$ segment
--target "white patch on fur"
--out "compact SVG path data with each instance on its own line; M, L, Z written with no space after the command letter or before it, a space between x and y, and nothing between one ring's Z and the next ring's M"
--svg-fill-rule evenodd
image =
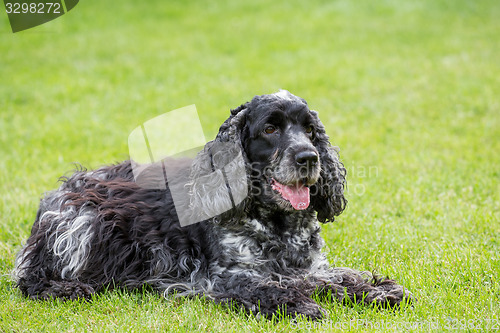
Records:
M25 270L29 267L30 261L25 259L27 255L31 252L32 248L27 248L26 244L17 255L15 261L15 267L12 273L13 276L16 281L21 278L26 276ZM63 201L65 194L69 192L61 189L66 185L62 184L59 189L48 193L44 199L41 204L45 206L45 208L52 209L55 207L60 207ZM56 210L50 210L43 213L38 220L39 225L46 222L46 220L57 218L61 213L60 211ZM72 207L68 211L68 217L71 209L74 214L74 208Z
M65 196L70 192L64 189L67 183L63 183L59 188L60 189L50 192L46 193L45 198L41 202L40 210L45 210L45 212L39 217L38 222L40 224L48 219L57 218L57 216L61 214L60 208L65 200ZM71 207L73 213L75 208ZM68 207L68 215L70 209Z
M257 220L255 219L251 219L253 220L248 221L248 225L249 223L253 228L254 230L259 231L265 231L267 230L265 226Z
M239 263L250 264L254 264L257 259L255 251L256 250L252 251L251 248L255 248L256 244L254 239L248 237L229 234L222 239L221 244L225 247L227 251L234 252L232 255L237 255Z
M317 275L326 274L330 270L330 266L327 259L326 258L325 254L321 252L313 252L311 253L312 257L312 263L310 269L309 268L310 275Z
M293 96L289 91L283 89L278 92L274 93L273 95L279 98L287 100L291 100L293 99L292 95Z
M247 265L253 267L259 265L263 263L262 259L260 259L262 256L262 251L259 247L254 239L249 237L236 235L232 234L227 234L221 241L221 245L225 248L225 252L229 252L230 257L238 256L238 262L243 265Z
M218 262L211 262L209 265L209 275L219 275L223 273L226 269L226 268L219 265Z
M68 278L76 278L79 272L86 266L91 247L91 241L94 235L91 226L92 222L96 215L94 209L87 206L83 206L74 217L75 212L73 207L62 212L60 212L56 220L50 222L58 224L49 239L54 241L48 243L52 245L52 253L62 261L57 265L61 267L61 276L63 279ZM47 212L42 215L41 222L42 224L45 217L54 216L54 212Z
M86 175L89 178L93 178L99 180L104 180L107 178L108 174L107 170L99 169L96 170L87 172Z

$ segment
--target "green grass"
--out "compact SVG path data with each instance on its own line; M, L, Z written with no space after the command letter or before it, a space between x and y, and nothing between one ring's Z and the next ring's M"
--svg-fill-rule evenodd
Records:
M159 331L254 332L302 330L321 331L343 327L353 331L367 331L382 323L415 325L414 331L430 331L430 322L460 328L463 323L479 326L500 328L500 153L500 4L497 0L357 1L289 1L285 3L260 1L126 1L112 2L89 0L81 1L70 13L48 24L12 35L5 12L0 17L0 331ZM56 187L57 177L71 170L75 161L91 168L128 158L127 135L141 123L167 111L195 103L208 137L213 137L230 109L258 94L274 92L282 87L306 99L319 113L334 144L341 147L341 157L349 171L348 208L335 224L324 225L325 249L333 265L376 271L404 283L418 299L416 305L397 311L379 310L363 306L343 306L322 301L329 318L319 323L284 320L277 324L253 319L202 300L167 300L150 293L109 292L98 296L92 303L35 302L22 298L9 277L16 251L28 236L41 194Z

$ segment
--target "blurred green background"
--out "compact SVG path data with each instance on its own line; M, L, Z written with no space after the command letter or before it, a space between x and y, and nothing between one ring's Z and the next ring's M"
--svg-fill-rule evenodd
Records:
M0 330L85 330L97 326L101 329L173 330L242 331L288 330L298 327L286 322L271 326L199 301L169 302L155 296L108 293L92 305L31 302L22 298L9 277L16 251L28 236L42 192L56 188L58 177L73 170L73 161L90 168L128 159L127 136L137 125L165 112L195 103L207 137L213 138L230 110L258 95L285 89L306 99L312 109L318 110L333 144L341 147L341 157L348 170L348 208L336 223L324 226L328 257L334 265L376 271L402 282L420 299L416 306L396 313L363 307L346 307L325 303L330 318L338 322L358 319L420 322L436 318L443 324L462 319L485 325L484 319L498 318L500 298L500 256L499 252L500 216L500 2L496 0L306 1L121 1L117 2L85 0L64 16L39 27L13 34L5 13L0 12L0 301Z

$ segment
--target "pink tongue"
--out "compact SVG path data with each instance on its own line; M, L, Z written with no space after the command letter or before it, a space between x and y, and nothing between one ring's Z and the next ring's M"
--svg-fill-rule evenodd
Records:
M307 208L310 203L309 188L305 186L300 185L292 185L290 186L281 184L275 181L272 183L272 188L280 193L284 199L288 200L291 204L296 210L303 210Z

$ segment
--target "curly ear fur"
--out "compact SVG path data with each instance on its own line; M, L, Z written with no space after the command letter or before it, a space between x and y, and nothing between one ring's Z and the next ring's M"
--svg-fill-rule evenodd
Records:
M347 202L344 193L346 170L342 163L339 161L337 151L331 145L328 137L316 111L311 112L316 121L317 127L315 135L314 143L319 153L321 165L321 170L320 177L317 183L311 187L311 205L317 212L317 217L320 222L330 222L334 221L334 217L342 213L346 206Z
M234 109L230 110L231 114L229 118L220 126L216 139L221 142L234 142L240 145L240 149L242 146L242 140L241 135L246 119L246 111L249 105L249 102L247 102Z
M235 217L240 216L244 211L248 192L247 169L248 161L242 146L242 131L245 124L246 103L235 109L231 110L231 115L221 126L216 139L206 144L204 148L196 157L191 167L190 181L189 185L191 211L203 214L204 218L219 216L216 220L223 221L235 221ZM200 220L200 215L192 218Z

